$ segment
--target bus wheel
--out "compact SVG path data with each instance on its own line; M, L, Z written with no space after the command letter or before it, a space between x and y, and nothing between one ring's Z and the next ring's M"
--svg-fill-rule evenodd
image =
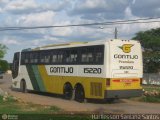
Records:
M69 84L65 84L64 87L64 92L63 90L64 98L70 100L72 98L72 94L73 90L71 85Z
M75 90L75 100L79 102L84 102L85 96L84 90L82 86L81 85L77 85L76 89Z
M26 83L25 80L21 80L20 85L20 91L24 93L28 92L27 91L26 87Z

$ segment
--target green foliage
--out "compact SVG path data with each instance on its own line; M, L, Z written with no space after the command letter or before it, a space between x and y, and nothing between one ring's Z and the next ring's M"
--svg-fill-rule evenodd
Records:
M147 91L148 94L144 94L144 96L142 96L141 101L155 103L160 103L160 90L159 86L149 85L151 86L145 85L143 87L145 91ZM155 91L159 93L155 95Z
M12 96L9 96L6 101L3 101L3 96L0 96L0 114L9 114L13 115L13 114L17 115L18 113L18 120L50 120L91 120L91 116L89 115L84 115L68 114L61 114L62 110L59 108L55 106L46 106L30 103L19 102L14 100Z
M4 45L0 44L0 59L2 59L6 53L8 48Z
M144 67L144 72L147 73L155 73L159 72L160 68L160 52L159 51L155 52L157 51L151 52L152 51L148 52L147 51L143 53L143 57Z
M0 71L7 71L9 69L9 65L7 61L5 60L0 60Z
M160 96L143 96L141 100L140 101L148 102L155 103L160 103Z
M18 100L15 100L13 96L9 96L5 98L5 101L3 100L4 98L5 97L0 95L0 106L1 104L0 110L0 114L6 113L4 114L17 114L21 113L28 114L51 114L56 113L60 111L61 111L61 109L55 106L47 107L46 107L42 105L34 104L30 103L18 102Z
M132 39L135 39L140 40L140 41L142 45L145 49L150 49L156 51L160 51L160 28L156 28L158 29L153 29L142 32L142 31L137 33L135 37Z
M145 91L149 91L150 92L155 90L159 92L160 92L160 87L159 86L151 85L144 85L142 86Z
M21 120L21 119L26 120L92 120L91 116L87 115L89 116L85 115L87 116L81 115L67 115L59 114L61 115L56 114L58 115L54 114L30 114L32 115L22 114L24 115L21 114L17 117ZM106 118L105 120L107 120Z
M143 31L137 33L135 37L131 39L136 39L140 41L145 51L143 54L144 70L145 73L155 73L159 72L160 66L160 28L156 28L158 29L153 29L145 31L141 32Z
M148 94L146 95L144 92L144 95L140 97L132 98L130 99L132 100L144 102L153 103L160 103L160 88L159 86L149 85L144 85L142 86L145 92L146 91L147 91ZM154 95L156 94L154 93L153 95L153 91L159 92L159 94ZM151 93L152 91L152 95Z

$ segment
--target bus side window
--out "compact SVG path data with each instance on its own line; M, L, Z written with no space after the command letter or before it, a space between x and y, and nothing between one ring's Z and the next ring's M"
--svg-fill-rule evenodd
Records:
M35 52L34 57L34 63L38 63L38 52Z
M50 52L46 52L46 54L44 56L44 61L45 63L49 63L50 61Z
M34 63L34 53L30 53L30 63Z
M63 59L63 54L61 53L60 52L57 56L57 61L58 63L62 63Z
M55 55L52 55L52 63L56 63L57 61L57 55L53 54Z
M87 61L89 62L93 62L94 58L93 60L93 53L88 53L87 56Z
M63 56L62 51L56 51L52 53L51 56L51 63L55 64L60 63L62 63L63 59Z
M82 55L81 62L86 62L87 60L87 56L84 52Z
M38 63L38 52L33 52L31 53L30 54L30 63Z
M92 64L94 61L93 51L94 52L92 49L87 49L89 48L82 50L81 59L82 64L83 63L87 63Z
M96 64L103 64L104 59L103 61L104 57L104 46L99 46L95 48L94 51L94 59Z
M96 52L95 55L95 61L96 63L100 63L101 62L103 57L102 56L102 52Z
M29 53L25 53L25 58L24 62L27 63L29 63Z
M21 53L21 64L25 64L25 53Z
M77 62L77 59L78 55L76 54L71 54L70 56L71 62Z
M72 64L77 62L77 60L78 54L76 50L67 50L66 53L65 58L66 56L65 61L67 63L72 63Z
M81 61L85 63L93 62L93 53L84 53L83 52Z
M40 55L40 63L44 63L44 57L45 57L43 52L41 52Z

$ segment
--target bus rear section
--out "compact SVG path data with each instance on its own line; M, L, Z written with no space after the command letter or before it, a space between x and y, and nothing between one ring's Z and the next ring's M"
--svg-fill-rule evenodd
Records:
M142 86L141 88L143 70L142 59L142 52L140 43L138 41L128 40L113 40L109 42L109 67L108 65L109 71L109 77L106 81L106 85L105 98L122 98L137 97L142 95Z

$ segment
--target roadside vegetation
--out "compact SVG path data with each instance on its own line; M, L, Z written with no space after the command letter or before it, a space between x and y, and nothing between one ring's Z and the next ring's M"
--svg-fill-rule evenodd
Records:
M0 113L3 114L21 114L19 113L28 114L42 114L40 113L46 114L50 114L57 113L63 110L61 110L61 109L55 106L46 106L35 104L30 103L26 103L22 101L21 100L11 96L6 97L2 96L0 96Z
M143 87L145 91L144 90L144 95L143 95L141 100L147 102L160 103L160 87L159 86L151 85L147 85L143 86Z
M11 115L18 115L18 119L29 120L48 120L54 120L52 119L61 120L88 120L92 118L90 116L82 115L76 115L72 113L66 113L61 109L55 106L47 106L36 104L31 103L27 103L21 100L16 98L16 97L11 96L7 95L9 96L3 95L5 96L0 96L0 114Z
M133 100L145 102L156 103L160 103L160 87L159 86L151 85L143 85L144 93L142 96L143 97L131 98Z
M0 72L6 72L9 68L10 70L8 62L5 60L3 60L4 57L7 52L8 49L7 46L6 46L2 44L0 44Z
M132 39L140 40L141 43L144 50L143 53L143 61L144 69L144 73L156 73L160 72L160 46L159 48L160 44L160 28L155 28L157 29L152 29L145 31L141 31L136 34Z
M144 50L143 53L143 61L144 73L154 73L159 74L160 72L160 40L160 28L155 28L157 29L152 29L145 31L141 31L136 34L133 38L134 39L140 40L141 43ZM150 85L143 85L144 93L142 97L134 98L130 98L135 100L147 102L160 103L160 86Z

